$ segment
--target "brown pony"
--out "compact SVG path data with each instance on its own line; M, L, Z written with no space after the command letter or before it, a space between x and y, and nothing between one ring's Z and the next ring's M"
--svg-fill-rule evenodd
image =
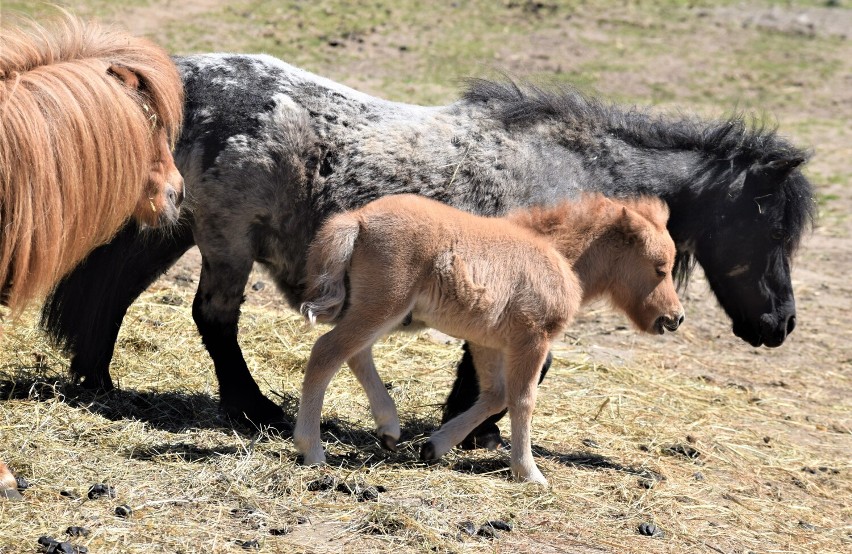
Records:
M0 37L0 262L0 301L17 314L26 302L44 295L95 247L109 240L130 215L150 226L175 222L183 192L183 181L171 154L182 120L183 89L179 73L165 51L148 41L120 31L82 22L67 14L46 27L24 19L14 28L3 27Z
M579 202L515 212L504 218L479 217L417 195L384 196L358 210L334 216L324 224L311 246L308 261L308 289L302 311L311 322L334 322L335 328L319 338L313 348L306 370L294 439L307 464L325 461L320 439L320 414L326 387L345 360L366 391L383 445L394 450L401 431L396 409L375 369L371 353L372 343L392 329L415 321L467 340L476 352L480 397L472 408L443 425L421 448L421 459L437 459L459 442L485 418L509 406L512 432L511 470L516 478L546 484L532 457L529 431L539 373L552 341L560 336L583 302L606 295L642 332L657 333L677 329L684 316L671 276L676 248L666 229L668 210L660 199L614 201L599 195L584 196Z
M18 490L18 484L16 479L6 464L0 461L0 498L5 498L13 500L20 500L21 496Z

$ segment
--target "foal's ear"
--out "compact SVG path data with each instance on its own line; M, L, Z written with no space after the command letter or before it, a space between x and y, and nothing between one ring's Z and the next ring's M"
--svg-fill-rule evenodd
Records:
M633 246L638 241L640 232L639 219L636 214L629 210L626 206L622 206L618 222L617 228L625 245L629 247Z
M115 77L119 80L123 82L125 86L135 90L139 90L141 81L138 75L131 69L126 66L119 64L113 64L108 68L107 73Z

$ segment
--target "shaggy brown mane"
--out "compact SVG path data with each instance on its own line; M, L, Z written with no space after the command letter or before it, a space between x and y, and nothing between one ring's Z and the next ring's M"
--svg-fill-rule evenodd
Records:
M661 231L665 229L669 211L665 202L656 197L619 198L616 203L599 193L583 193L577 200L561 202L553 206L540 206L518 210L509 214L508 218L514 223L546 236L558 242L569 258L579 256L578 252L584 249L588 242L595 239L595 230L607 230L600 225L601 221L614 218L622 206L627 206L652 224L655 230ZM578 237L586 237L579 241Z
M9 27L5 21L0 36L0 226L0 292L15 315L26 302L44 295L93 248L109 240L132 213L145 190L152 162L160 159L153 135L157 127L166 132L170 144L174 146L182 120L183 90L179 74L166 52L151 42L114 29L83 22L67 14L46 27L27 20L18 20ZM139 79L138 90L128 87L108 70L115 66L129 68Z

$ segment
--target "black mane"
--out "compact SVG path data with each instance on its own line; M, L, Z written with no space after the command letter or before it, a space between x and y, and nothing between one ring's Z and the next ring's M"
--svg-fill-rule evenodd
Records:
M528 83L519 83L510 79L500 82L483 79L468 79L463 101L487 106L491 116L507 126L526 125L548 119L566 123L574 130L591 136L607 134L638 148L668 150L688 150L706 153L709 159L734 161L743 168L775 161L808 160L808 152L794 146L777 134L777 129L761 123L757 118L736 114L720 120L703 120L697 117L672 118L652 113L646 108L620 106L588 96L571 86L563 85L547 89ZM783 225L789 239L791 253L797 248L805 231L813 225L817 213L811 185L797 168L779 185L783 198ZM679 251L675 271L681 283L685 282L696 263L689 253Z
M567 85L546 89L530 84L511 81L499 82L482 79L470 79L463 97L466 102L488 104L492 110L492 116L507 125L519 125L550 119L566 122L579 129L610 134L632 145L643 148L691 150L711 153L718 159L744 158L755 162L807 158L806 152L793 146L778 135L775 128L759 124L755 118L749 121L740 113L719 121L708 121L693 117L675 119L652 114L646 109L634 106L624 107L587 96L575 88Z

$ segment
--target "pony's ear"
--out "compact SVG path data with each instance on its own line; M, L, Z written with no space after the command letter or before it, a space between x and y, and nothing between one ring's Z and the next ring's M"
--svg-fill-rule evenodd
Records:
M141 81L139 77L132 69L120 64L111 64L107 71L108 73L124 83L124 85L132 89L137 90L140 88Z
M757 165L754 170L770 180L777 183L783 181L797 168L807 160L802 156L794 156L790 158L774 160L769 162Z

